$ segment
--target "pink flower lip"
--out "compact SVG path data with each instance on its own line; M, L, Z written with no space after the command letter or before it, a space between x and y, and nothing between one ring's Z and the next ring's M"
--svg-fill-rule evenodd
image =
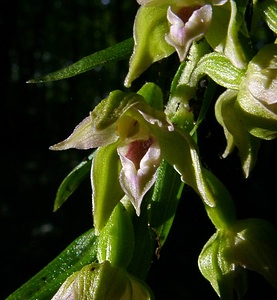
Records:
M153 143L152 137L147 140L137 140L130 143L129 146L127 153L126 152L125 157L132 161L134 164L137 170L140 168L140 162L148 150L149 148Z

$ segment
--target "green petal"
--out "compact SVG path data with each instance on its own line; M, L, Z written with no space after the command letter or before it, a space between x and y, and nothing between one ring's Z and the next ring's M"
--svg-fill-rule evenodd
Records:
M144 101L143 97L134 93L127 93L117 90L111 92L107 98L102 100L95 108L88 117L83 120L80 124L76 126L72 134L68 138L61 142L50 147L51 150L64 150L72 148L83 149L87 149L94 148L110 144L114 142L118 139L116 132L115 123L131 106Z

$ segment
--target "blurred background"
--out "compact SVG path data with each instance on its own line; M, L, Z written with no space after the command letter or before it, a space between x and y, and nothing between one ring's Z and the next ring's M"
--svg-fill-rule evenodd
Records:
M115 63L69 79L43 84L26 84L27 80L62 68L85 56L114 44L132 36L133 22L138 5L135 0L53 0L49 1L21 0L3 1L0 16L1 44L1 80L0 84L1 114L1 166L0 231L1 240L0 253L0 299L4 299L54 258L73 240L92 226L91 209L91 194L89 177L61 209L53 214L53 205L57 188L66 175L91 152L72 150L57 152L48 151L49 146L64 139L98 102L114 89L124 89L123 82L128 69L128 60ZM188 187L179 207L172 231L163 249L159 260L154 259L152 268L149 274L148 283L153 289L157 299L217 299L209 284L201 275L197 267L197 258L203 246L214 231L198 198ZM223 161L220 156L224 150L225 144L222 130L214 119L212 110L200 129L201 142L200 149L204 164L214 172L229 188L236 202L239 218L256 217L264 218L276 224L276 213L274 206L276 199L276 162L275 155L277 146L275 141L262 143L258 163L249 179L245 180L241 173L240 164L236 153ZM254 294L257 299L276 299L277 293L258 275L249 272L250 288L246 298L251 300ZM161 85L164 80L158 76L164 70L173 76L178 62L174 55L163 62L154 65L134 86L138 86L146 80L152 80ZM170 87L164 85L165 91Z

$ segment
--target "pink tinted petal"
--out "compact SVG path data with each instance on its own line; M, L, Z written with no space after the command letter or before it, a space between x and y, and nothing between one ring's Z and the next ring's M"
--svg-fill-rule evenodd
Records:
M206 32L211 22L212 14L212 5L205 5L200 8L195 10L189 18L187 22L181 19L183 12L184 8L182 9L182 13L180 17L171 10L171 7L168 8L167 17L171 25L169 34L165 38L167 42L175 48L181 61L185 59L187 54L190 47L193 42L202 38ZM186 9L191 10L191 7Z
M135 209L137 215L140 215L140 208L142 200L147 191L151 188L155 181L156 175L156 171L160 163L161 159L161 153L159 145L151 137L149 140L141 141L135 141L125 146L118 147L118 153L120 157L122 165L122 169L120 175L120 183L122 188L125 193L129 198Z

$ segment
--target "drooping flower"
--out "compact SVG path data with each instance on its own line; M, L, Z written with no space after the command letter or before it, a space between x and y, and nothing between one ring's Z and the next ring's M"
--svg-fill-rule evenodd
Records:
M169 33L165 36L165 40L171 45L175 48L181 61L183 61L186 57L189 49L192 43L202 38L206 32L210 24L212 16L212 9L211 5L203 5L205 6L188 7L184 7L179 10L178 13L174 13L171 7L168 8L167 14L167 18L170 24L171 24Z
M246 270L255 271L264 277L273 287L277 288L277 249L276 228L266 221L261 219L245 219L234 222L227 230L217 230L215 234L211 237L203 248L199 257L198 262L199 267L202 274L209 281L220 298L232 299L235 291L237 295L241 299L247 290Z
M155 84L149 83L142 87L138 93L126 93L118 90L111 92L109 96L98 104L88 117L83 120L66 140L51 147L52 150L65 150L71 148L83 149L98 148L93 160L91 176L93 193L93 213L95 229L98 233L102 230L118 202L126 195L134 206L136 213L140 215L141 203L144 196L154 184L156 177L156 173L162 158L174 167L177 172L181 175L181 179L195 190L208 208L208 213L213 219L214 224L219 227L226 223L233 222L234 214L229 195L225 193L222 201L218 201L218 195L214 187L219 185L220 191L224 190L219 182L206 170L202 166L199 159L197 147L192 137L171 125L162 109L162 93ZM224 213L227 208L228 214Z
M133 54L131 58L129 72L125 80L125 85L130 86L132 81L135 79L153 63L172 54L176 50L181 62L185 59L192 43L204 37L211 24L213 12L213 6L220 6L225 4L227 0L198 1L184 0L167 0L163 1L151 0L137 0L141 6L138 11L135 19L134 28L134 37L135 45Z
M122 166L119 177L121 187L132 203L138 216L140 213L140 207L142 199L146 192L150 189L154 182L156 172L161 160L161 152L158 140L151 129L151 126L159 127L161 131L168 131L173 130L172 125L167 121L163 112L155 110L146 104L142 96L132 93L126 93L119 91L115 91L110 93L109 97L101 102L91 113L91 114L80 123L66 140L51 147L52 150L65 150L70 148L87 149L106 146L110 144L116 144L116 150ZM97 189L93 181L92 186Z

